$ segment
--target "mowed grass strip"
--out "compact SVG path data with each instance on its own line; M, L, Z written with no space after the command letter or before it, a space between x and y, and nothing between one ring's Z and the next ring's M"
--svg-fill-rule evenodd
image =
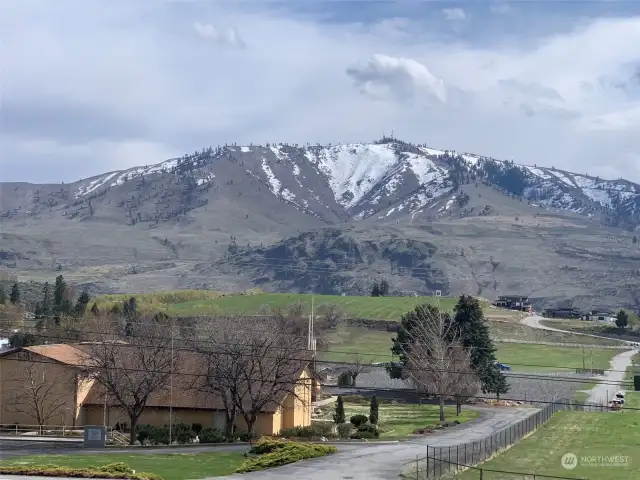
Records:
M378 425L381 431L380 440L395 440L407 438L416 430L421 428L434 427L439 423L439 406L423 404L424 405L394 403L380 403L379 408L379 420ZM462 423L478 418L479 414L475 411L467 409L463 405L463 410L459 416L455 416L455 407L447 406L445 410L445 422L452 422L456 420ZM369 398L356 403L348 402L344 403L346 420L357 414L369 415ZM323 407L324 419L331 420L334 412L334 404Z
M75 468L86 468L111 464L120 462L124 463L137 472L143 472L152 473L160 476L165 480L188 480L233 474L245 459L242 452L211 452L209 453L180 453L164 455L160 454L115 454L87 455L53 455L20 457L1 462L1 465L54 465Z
M356 326L349 326L341 325L327 334L328 346L319 355L321 360L337 362L352 362L358 357L361 363L368 363L385 362L396 360L391 354L392 339L396 334L390 332L368 329ZM583 349L578 347L560 347L545 345L505 343L496 343L497 351L496 355L499 361L511 365L514 372L570 372L583 366ZM587 368L592 368L601 369L608 369L612 358L624 350L595 348L584 348L584 361Z
M485 469L527 473L533 478L532 474L604 480L626 480L638 477L640 466L640 456L637 449L640 429L640 411L628 411L601 413L577 412L562 411L555 414L553 418L531 435L492 459L480 465ZM580 457L593 457L596 456L629 456L629 465L595 465L582 461ZM570 471L561 466L561 457L567 453L574 453L578 458L578 466ZM514 475L485 471L483 476L492 480L513 480ZM475 480L479 478L479 471L471 469L456 476L461 480Z
M169 305L166 312L171 315L185 316L199 314L238 314L257 315L279 310L285 311L294 305L301 304L307 313L311 311L312 296L314 300L314 306L316 313L321 314L323 308L329 305L338 305L350 317L399 321L402 315L411 310L420 304L439 304L445 311L452 311L457 301L457 298L429 297L425 296L419 297L398 297L392 296L384 297L325 295L275 293L259 293L250 295L227 295L211 299L203 299Z
M575 369L588 368L609 370L612 357L626 350L620 349L613 349L569 347L530 344L498 343L496 356L501 363L512 364L513 371L528 372L547 372L552 371L569 372Z

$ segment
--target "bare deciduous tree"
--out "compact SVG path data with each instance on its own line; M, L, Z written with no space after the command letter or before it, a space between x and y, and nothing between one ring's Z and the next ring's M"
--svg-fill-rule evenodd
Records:
M310 359L304 328L293 320L282 316L273 316L260 318L201 319L210 323L203 330L209 332L206 344L197 340L195 344L205 360L204 368L208 377L205 388L220 395L227 412L227 431L233 427L229 424L238 412L245 421L249 435L253 434L258 415L269 408L277 408L288 395L298 396L299 379L303 369L308 365ZM310 389L310 383L304 387Z
M23 414L33 419L39 427L48 425L52 419L62 418L61 423L64 423L64 418L70 411L74 411L75 405L69 402L69 397L61 393L73 391L75 376L72 372L52 369L57 364L42 361L42 357L36 356L23 350L20 354L16 371L9 376L9 382L8 386L10 390L5 408L10 411Z
M470 369L469 352L464 349L449 317L437 312L427 312L414 327L411 334L411 346L406 353L406 372L418 391L437 396L439 400L441 421L445 421L445 398L460 396L461 377L468 376L466 370Z
M159 322L152 317L142 316L135 322L128 324L126 335L121 326L112 321L113 317L102 322L98 333L91 333L91 342L86 344L85 348L90 358L84 374L91 377L104 388L106 394L115 401L128 415L130 422L130 445L135 442L137 422L144 410L151 395L168 387L172 372L179 369L180 357L172 346L171 335L172 326L169 321Z

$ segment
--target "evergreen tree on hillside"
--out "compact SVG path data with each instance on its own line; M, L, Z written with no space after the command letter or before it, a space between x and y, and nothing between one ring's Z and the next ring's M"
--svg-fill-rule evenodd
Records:
M43 296L41 304L40 303L41 309L41 315L44 317L50 317L52 314L52 302L50 290L50 286L48 282L45 282L43 289Z
M17 282L13 284L10 294L9 299L11 304L16 305L20 304L20 291L18 283Z
M132 333L133 327L133 323L137 317L137 306L136 302L135 297L131 297L129 300L124 302L122 311L125 321L124 334L129 337Z
M615 322L617 327L621 328L625 328L628 324L628 322L629 316L625 310L622 309L617 313Z
M92 314L96 317L98 317L100 313L100 311L96 303L97 302L94 302L90 310Z
M4 285L0 284L0 305L5 305L6 303L6 294L4 289Z
M60 314L63 310L65 300L66 284L62 275L56 277L54 289L53 308L53 314Z
M87 291L85 289L80 295L73 309L75 316L79 317L83 316L86 311L87 307L90 300L90 297Z
M509 387L502 384L504 376L495 365L496 359L495 354L496 350L490 335L488 326L485 320L480 303L476 298L466 295L462 295L454 309L455 315L453 321L460 334L460 339L464 347L470 349L471 364L480 381L483 393L501 393L507 393Z

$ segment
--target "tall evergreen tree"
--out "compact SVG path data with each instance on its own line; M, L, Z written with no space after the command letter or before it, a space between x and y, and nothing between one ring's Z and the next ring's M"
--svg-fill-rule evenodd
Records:
M73 309L75 317L80 317L84 315L86 311L88 304L90 300L90 297L87 291L85 289L80 295Z
M98 307L96 302L94 302L90 310L92 314L96 317L98 317L100 313L100 311Z
M135 297L131 297L129 300L124 302L122 311L124 316L125 322L124 332L126 336L130 336L132 332L133 328L133 323L137 317L137 306L136 302Z
M443 316L445 324L451 321L450 315L446 312L440 312L437 306L427 304L418 305L412 310L403 315L401 319L401 323L396 337L392 339L392 345L391 350L392 354L399 357L399 362L387 368L389 375L393 378L398 379L405 378L404 366L407 360L407 354L411 351L412 337L417 326L423 324L429 319L438 316Z
M466 295L461 295L454 309L455 315L453 321L460 334L460 339L464 347L470 349L471 365L480 380L483 393L497 393L496 389L503 390L499 393L507 393L508 389L504 376L495 364L496 360L495 354L496 350L490 335L489 329L484 317L480 303L476 298Z
M344 404L342 396L338 396L335 405L335 412L333 416L334 423L338 424L342 424L346 422L345 412L344 408Z
M18 282L14 283L11 290L9 299L11 304L16 305L20 303L20 291L18 283L16 283Z
M57 314L61 313L63 309L65 298L66 284L62 275L56 277L54 289L53 308L54 313Z
M50 317L52 314L52 302L50 290L50 286L48 282L45 282L43 289L43 296L41 306L41 312L42 316L46 317Z
M379 414L379 407L376 395L374 393L372 397L371 396L370 407L369 422L374 425L378 424Z
M5 305L6 303L6 293L4 289L4 285L0 284L0 305Z

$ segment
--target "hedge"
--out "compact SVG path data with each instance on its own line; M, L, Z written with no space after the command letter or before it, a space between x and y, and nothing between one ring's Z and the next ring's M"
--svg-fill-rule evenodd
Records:
M25 465L0 465L0 475L14 475L37 476L55 477L86 478L124 479L133 480L162 480L162 478L155 474L143 472L135 473L125 463L116 463L103 466L84 468L79 468L63 467L56 465L45 465L41 466Z
M259 471L289 464L302 460L320 457L337 452L337 448L332 446L317 444L302 443L290 441L267 438L261 438L252 448L250 452L259 455L245 461L236 471L236 473L245 473L255 471Z

